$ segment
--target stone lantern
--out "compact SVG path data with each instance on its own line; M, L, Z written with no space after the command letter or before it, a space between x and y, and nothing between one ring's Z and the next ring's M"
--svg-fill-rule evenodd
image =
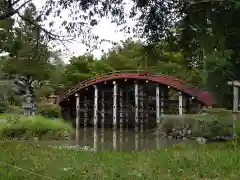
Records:
M32 103L32 100L31 95L28 91L27 94L25 96L25 103L23 103L23 107L22 105L24 112L24 114L27 115L34 115L35 113L36 108L35 107L34 103Z

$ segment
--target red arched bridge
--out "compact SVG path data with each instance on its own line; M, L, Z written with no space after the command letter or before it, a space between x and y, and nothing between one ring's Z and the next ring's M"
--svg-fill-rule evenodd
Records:
M62 107L63 115L66 119L76 119L76 125L83 124L105 125L109 124L114 126L121 125L143 124L151 122L158 122L161 116L167 114L179 114L179 115L198 112L202 106L210 107L213 103L213 100L208 92L199 89L183 81L167 75L151 74L144 72L115 72L113 73L104 74L79 83L60 95L59 94L58 101L59 105Z

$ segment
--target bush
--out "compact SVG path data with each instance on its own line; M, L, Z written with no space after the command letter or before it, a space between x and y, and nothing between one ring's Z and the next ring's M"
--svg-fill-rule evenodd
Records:
M11 106L9 112L9 113L16 114L24 114L24 109L21 107L15 106Z
M169 135L173 134L174 131L182 131L186 127L191 130L191 134L187 136L190 137L204 137L208 139L215 139L221 137L231 137L233 133L233 122L232 120L233 118L231 113L224 113L219 112L215 113L204 113L197 115L193 115L173 116L169 116L163 117L162 121L163 123L163 128L166 134Z
M61 119L50 120L42 116L27 116L21 115L5 114L0 117L1 119L5 119L7 121L5 122L0 123L0 138L3 139L29 139L36 138L36 137L40 139L69 139L70 135L73 131L72 127Z
M10 112L11 107L9 103L6 101L0 100L0 113L3 113Z
M206 138L208 139L227 138L232 136L233 132L233 126L232 115L229 113L205 113L198 117L198 118L194 127L193 128L193 135L197 136L201 136Z
M54 104L50 104L42 103L43 104L38 104L37 107L37 114L48 118L60 118L61 116L61 109L59 105Z
M240 141L240 122L239 118L236 114L232 115L234 116L235 123L234 121L235 125L235 127L234 131L235 135L235 139L237 142L238 144Z

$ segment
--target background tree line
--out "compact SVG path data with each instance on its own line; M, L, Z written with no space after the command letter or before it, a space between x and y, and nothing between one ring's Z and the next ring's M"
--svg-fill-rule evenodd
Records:
M181 0L142 0L132 1L132 7L129 14L124 13L124 1L93 1L89 0L85 1L76 0L70 1L60 0L53 1L47 0L41 10L37 11L31 1L8 1L2 0L0 6L0 51L10 53L6 56L2 56L0 63L1 76L2 96L10 101L17 102L21 101L21 96L16 96L15 93L22 94L26 87L36 100L53 93L55 94L79 81L101 73L129 69L140 70L171 75L177 77L208 91L213 95L219 107L227 107L231 104L232 98L231 88L227 86L227 81L240 80L240 56L239 52L240 24L236 17L240 14L240 2L227 0L200 1L196 0L187 1ZM94 58L90 53L77 57L73 57L69 60L69 64L65 64L61 58L61 53L54 51L49 44L52 40L64 43L65 39L75 38L76 34L85 35L86 44L95 46L94 42L100 38L89 33L89 29L98 23L98 18L109 16L117 24L125 25L123 30L131 32L141 41L128 40L116 45L99 59ZM64 37L53 31L47 31L43 25L50 16L60 16L63 9L68 9L73 20L62 19L62 24L68 35ZM132 19L137 23L133 28L127 27L126 18ZM8 89L15 89L12 93ZM54 24L53 20L50 25Z

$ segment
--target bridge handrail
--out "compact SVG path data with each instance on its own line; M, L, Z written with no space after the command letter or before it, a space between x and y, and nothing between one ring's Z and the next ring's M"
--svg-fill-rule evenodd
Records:
M122 70L118 71L114 70L116 71L112 71L100 74L93 76L92 76L89 78L85 80L78 83L67 90L63 92L63 93L58 96L58 101L60 101L69 95L71 92L76 90L83 86L88 82L94 79L101 78L102 78L109 75L113 74L126 73L140 73L138 74L144 73L151 74L153 73L148 72L145 70ZM164 75L167 78L173 79L179 81L183 83L185 83L194 88L196 88L197 87L190 84L185 81L178 79L168 75ZM162 73L154 73L154 75L163 75Z
M89 78L76 84L77 85L73 86L66 91L62 93L62 96L60 93L59 99L60 101L66 97L70 93L76 89L77 89L87 82L92 80L94 79L101 78L108 75L112 74L127 73L148 73L147 71L143 70L122 70L120 71L112 71L104 73L98 75L92 76Z

